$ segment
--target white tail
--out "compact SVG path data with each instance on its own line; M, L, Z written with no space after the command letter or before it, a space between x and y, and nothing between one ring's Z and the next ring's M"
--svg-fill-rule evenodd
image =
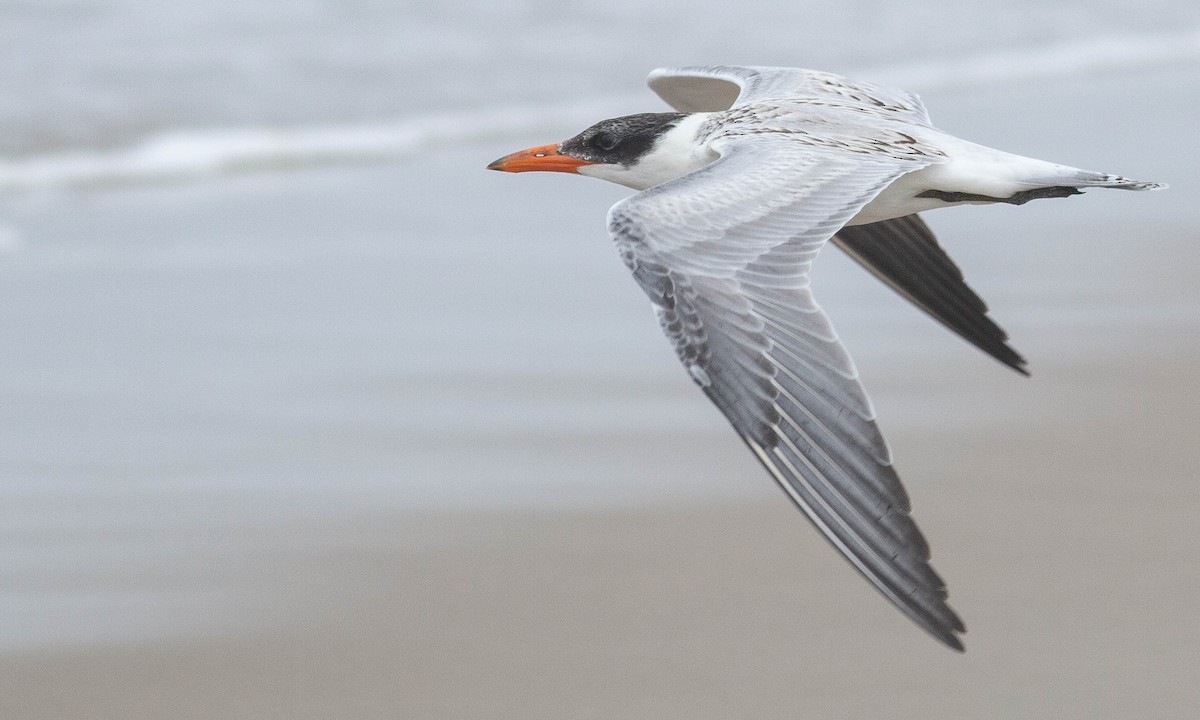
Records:
M1166 184L1138 181L1115 175L1078 170L1072 176L1064 177L1046 178L1046 184L1065 185L1071 187L1101 187L1140 191L1155 190L1168 188Z

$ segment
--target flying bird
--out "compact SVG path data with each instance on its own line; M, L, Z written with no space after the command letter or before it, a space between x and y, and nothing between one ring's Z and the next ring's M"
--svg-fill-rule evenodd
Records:
M1145 191L1163 186L1014 155L959 139L935 128L917 95L818 71L775 67L704 66L654 70L647 82L676 112L645 113L603 120L564 142L530 148L498 159L487 167L508 172L557 171L596 177L641 191L612 206L607 225L622 259L650 299L661 326L685 368L791 500L855 568L912 621L946 645L961 652L965 625L947 603L947 586L930 565L929 545L910 516L910 504L853 363L810 290L811 264L830 240L924 311L1001 362L1022 373L1026 365L917 213L962 204L1011 203L1073 195L1090 186Z

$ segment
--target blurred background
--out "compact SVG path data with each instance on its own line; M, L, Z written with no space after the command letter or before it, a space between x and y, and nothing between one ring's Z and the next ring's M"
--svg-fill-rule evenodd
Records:
M1200 314L1196 131L1200 93L1200 6L1190 1L922 2L498 2L9 0L0 5L0 717L11 718L423 718L1184 716L1199 704L1200 576L1196 556ZM685 376L605 233L604 213L625 191L590 179L483 172L499 154L565 138L602 117L665 109L642 82L653 67L717 62L814 67L919 91L938 127L988 146L1173 186L1163 193L1090 192L1083 198L929 213L927 219L1033 370L1025 380L965 345L834 251L817 264L815 290L859 365L956 608L969 626L965 656L942 649L886 604L809 528Z

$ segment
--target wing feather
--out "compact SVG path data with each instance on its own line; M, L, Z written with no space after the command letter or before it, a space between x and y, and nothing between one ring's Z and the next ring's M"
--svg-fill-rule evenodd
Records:
M950 647L961 649L962 623L946 603L945 585L929 564L929 546L909 515L910 501L891 464L891 454L875 422L874 411L858 379L856 368L809 289L808 275L813 261L831 236L888 184L928 160L852 157L764 138L742 138L714 146L723 157L705 168L622 201L611 209L608 224L623 258L655 306L661 324L682 363L788 495L851 563L912 620Z
M981 350L1021 374L1028 375L1025 359L1009 345L1007 333L988 316L988 306L965 282L962 272L939 245L932 232L919 216L911 215L882 222L845 227L834 236L834 242L854 259L919 308Z
M927 111L918 96L910 92L888 88L830 73L805 69L745 66L692 66L679 68L659 68L650 74L647 81L651 89L670 105L681 112L713 112L764 100L796 100L819 104L826 103L899 118L922 125L929 125L930 121Z

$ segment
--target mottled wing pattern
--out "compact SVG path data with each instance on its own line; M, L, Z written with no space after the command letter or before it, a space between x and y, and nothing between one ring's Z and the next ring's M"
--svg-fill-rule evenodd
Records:
M836 244L901 295L972 344L1017 371L1027 375L1024 358L1007 344L1007 334L987 316L987 305L965 283L961 272L939 245L927 226L916 215L872 224L844 228L835 239ZM719 111L752 103L760 103L752 112L770 114L773 105L782 101L803 104L819 115L823 105L833 104L832 111L858 109L885 119L929 125L929 117L918 96L818 71L784 68L729 66L702 66L654 70L648 81L651 88L676 109L683 111ZM810 132L808 142L833 141ZM879 128L878 133L899 133L895 127ZM925 148L913 146L914 152L930 152Z
M842 228L833 239L839 247L909 301L984 352L1020 373L1028 375L1025 359L1009 345L1007 333L989 317L987 304L966 284L962 272L940 246L932 232L918 215L911 215L880 222Z
M783 100L807 102L815 105L828 104L857 109L926 126L930 121L925 107L917 95L905 91L892 89L826 72L792 68L741 66L693 66L680 68L663 68L653 71L648 78L648 84L663 100L681 112L709 112L725 110L735 106L767 100Z
M718 161L684 177L632 196L611 208L608 225L623 258L654 305L662 327L687 370L793 501L841 553L907 616L944 643L960 650L963 625L947 604L944 584L930 566L928 546L909 514L910 506L853 364L809 290L809 269L823 246L846 221L898 176L920 167L921 159L850 157L777 140L743 138L715 148L723 155Z

